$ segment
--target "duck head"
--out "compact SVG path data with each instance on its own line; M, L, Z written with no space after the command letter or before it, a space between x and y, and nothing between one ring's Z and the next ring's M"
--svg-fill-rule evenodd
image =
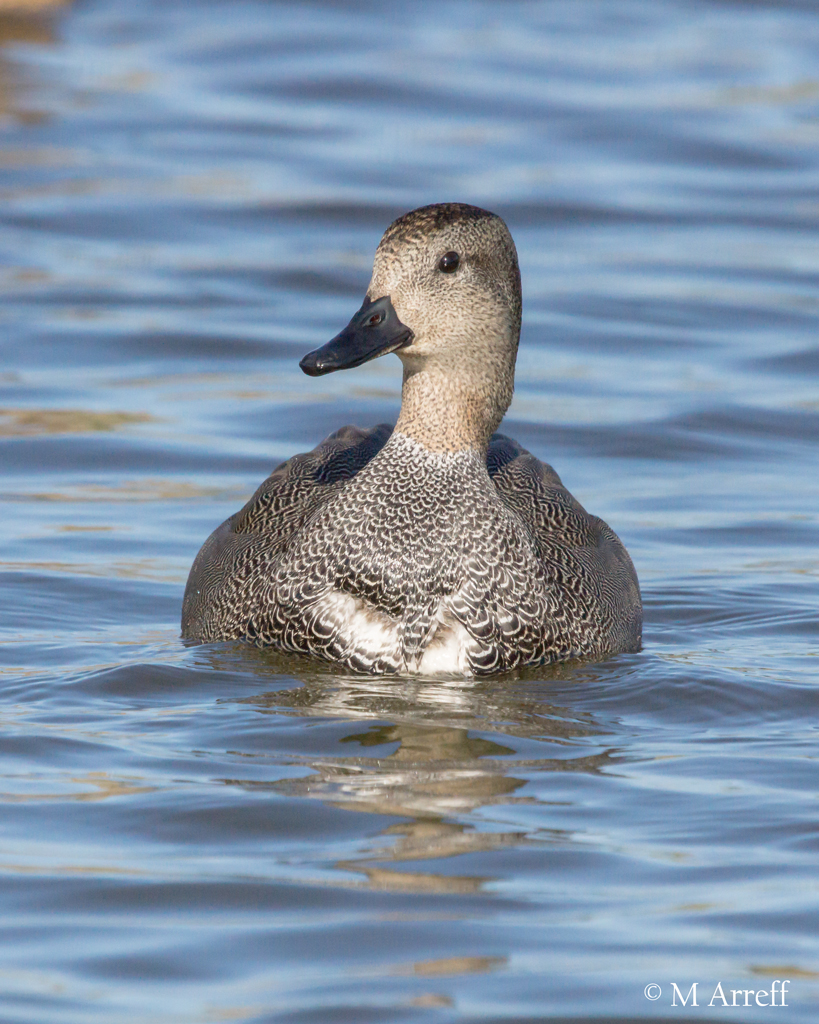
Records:
M304 357L300 364L305 373L318 375L358 365L384 354L396 351L404 366L402 413L396 428L417 436L420 420L437 420L436 429L423 431L429 440L435 434L445 450L484 443L498 425L511 400L520 327L521 305L520 277L515 246L503 219L482 209L458 202L424 206L397 219L386 231L376 251L371 281L363 305L344 330L326 345ZM463 421L459 439L443 439L441 417Z

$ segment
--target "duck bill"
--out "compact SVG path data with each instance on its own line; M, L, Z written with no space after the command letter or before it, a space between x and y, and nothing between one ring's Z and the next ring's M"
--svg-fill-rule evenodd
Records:
M379 356L396 351L409 345L413 338L413 332L400 321L388 295L372 301L368 297L345 329L324 346L307 354L300 362L300 366L307 375L316 376L342 369L355 367Z

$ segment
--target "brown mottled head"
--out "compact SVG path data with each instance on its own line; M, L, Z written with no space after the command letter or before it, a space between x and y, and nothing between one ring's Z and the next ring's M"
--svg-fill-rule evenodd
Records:
M305 357L301 364L306 373L319 374L356 365L389 352L396 352L404 365L403 409L397 427L439 451L485 444L511 402L521 317L520 277L515 246L503 219L485 210L464 203L443 203L418 208L397 219L386 229L375 255L373 273L364 304L347 327L327 345Z
M442 203L419 208L400 217L387 228L377 249L368 296L372 301L388 294L399 319L413 331L415 355L426 349L432 337L442 341L445 335L453 345L459 336L467 335L473 343L485 329L511 336L516 351L520 325L521 299L519 270L515 245L502 218L481 208L462 203Z

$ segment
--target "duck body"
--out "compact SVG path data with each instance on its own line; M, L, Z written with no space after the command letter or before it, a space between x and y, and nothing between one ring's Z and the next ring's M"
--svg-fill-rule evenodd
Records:
M308 373L330 372L397 349L404 365L402 408L397 427L343 428L307 454L296 456L276 469L245 506L212 534L193 563L183 605L182 636L201 641L244 639L280 650L311 654L369 673L473 676L505 671L529 664L639 649L642 617L639 587L631 560L615 533L573 499L553 470L495 430L511 397L520 312L517 260L508 231L500 218L464 204L442 204L412 212L393 224L382 240L367 300L344 333L301 362ZM453 299L473 299L436 335L435 325ZM456 271L441 268L457 255ZM439 308L429 312L430 291Z
M556 473L503 435L494 435L483 463L474 453L430 453L415 442L383 425L369 430L345 427L308 454L296 456L274 471L245 506L209 537L192 568L183 610L183 634L202 641L244 638L282 650L317 655L362 672L480 675L540 662L639 648L641 608L636 575L626 550L603 521L588 514L563 487Z

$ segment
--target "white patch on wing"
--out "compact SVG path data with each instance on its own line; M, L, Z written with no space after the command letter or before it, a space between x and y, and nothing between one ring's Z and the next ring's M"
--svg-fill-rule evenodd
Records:
M343 592L331 590L317 602L316 609L322 619L329 619L338 625L340 639L350 652L356 651L370 661L382 657L398 665L402 664L402 656L399 621L379 611L360 599ZM422 655L403 669L409 673L427 676L442 675L471 676L467 653L473 641L462 625L447 614L445 607L440 607L437 617L438 621L429 644Z
M340 591L331 590L317 602L316 608L322 618L330 618L338 624L341 639L349 649L363 652L367 658L375 658L382 654L394 659L399 658L399 623L356 597Z
M471 674L467 657L468 648L472 642L465 628L458 622L448 622L438 627L432 640L422 655L417 671L423 675L437 675L442 674L467 676Z

